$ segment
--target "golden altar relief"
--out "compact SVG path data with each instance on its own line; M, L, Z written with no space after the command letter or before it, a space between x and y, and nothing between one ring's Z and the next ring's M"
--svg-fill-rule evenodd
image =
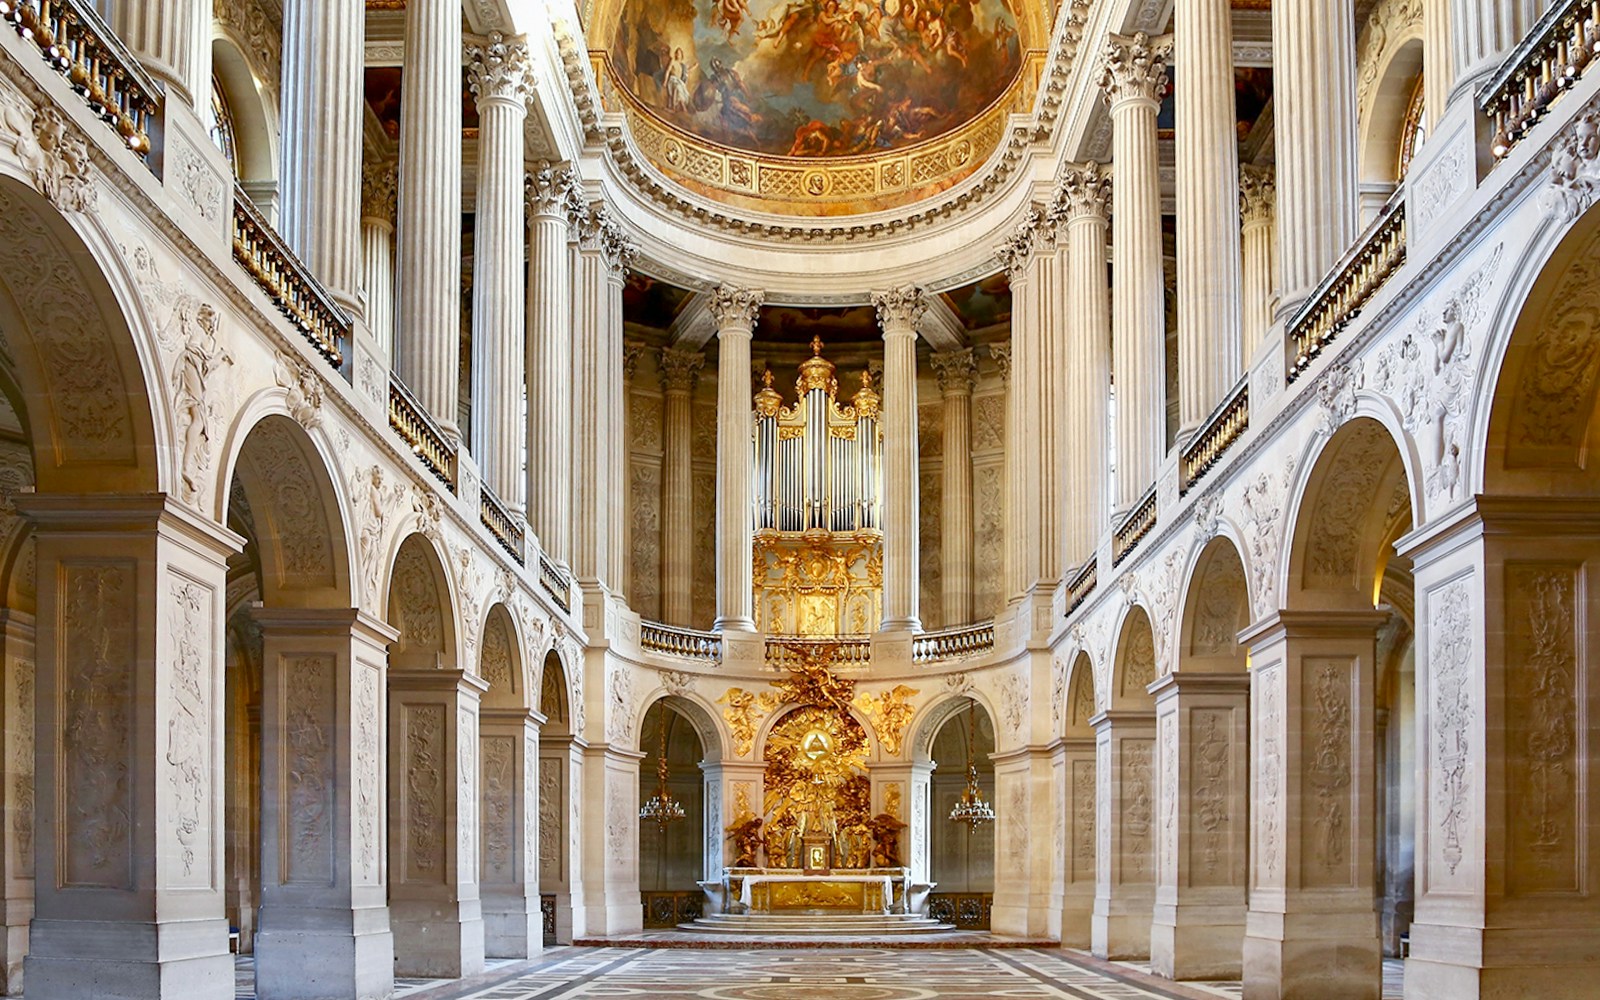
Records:
M796 909L836 909L859 913L867 908L864 901L868 884L830 881L773 882L768 884L770 894L767 908L771 910ZM881 898L876 908L882 909Z

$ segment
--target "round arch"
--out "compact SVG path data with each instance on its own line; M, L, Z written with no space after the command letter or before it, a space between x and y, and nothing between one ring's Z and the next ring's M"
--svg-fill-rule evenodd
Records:
M1146 608L1139 604L1132 604L1122 619L1112 653L1112 670L1106 703L1109 709L1148 709L1152 702L1147 687L1157 679L1158 669L1155 641L1151 618Z
M400 637L390 652L390 665L420 668L461 663L458 620L451 579L437 546L422 533L411 533L401 540L390 574L386 608L387 620L400 631Z
M484 708L526 710L537 708L528 683L524 663L524 646L515 618L503 602L495 602L485 615L479 643L479 676L490 685L483 698Z
M213 74L231 113L235 145L233 168L236 177L244 186L272 188L276 186L278 173L278 136L275 103L258 80L256 71L245 51L246 43L225 26L215 23L212 44L212 60Z
M763 760L766 746L769 737L785 717L810 706L799 704L784 704L773 710L758 728L753 745L754 760ZM885 760L875 732L870 723L852 704L844 714L865 733L868 752L868 762L875 764Z
M988 697L975 688L965 690L944 692L922 707L908 727L910 735L907 742L914 762L927 763L931 761L933 743L939 732L948 721L965 710L972 701L980 707L991 722L998 717L996 708Z
M1062 736L1069 739L1094 739L1094 730L1089 721L1098 713L1099 704L1095 684L1095 670L1088 650L1079 650L1069 665L1066 686L1066 701L1061 713L1063 729Z
M1388 38L1385 47L1373 57L1372 78L1364 91L1365 99L1359 118L1359 177L1363 193L1391 191L1403 180L1400 169L1409 112L1423 75L1423 36L1421 23L1403 26L1399 33Z
M658 703L664 702L691 725L699 739L707 761L723 761L730 743L729 737L724 732L719 713L698 694L689 690L671 690L659 685L640 700L633 731L639 734L640 749L645 749L650 736L644 725L645 719L651 709Z
M1191 565L1181 604L1176 670L1182 672L1233 670L1242 667L1244 655L1236 637L1250 624L1250 597L1242 553L1231 538L1218 535L1198 550Z

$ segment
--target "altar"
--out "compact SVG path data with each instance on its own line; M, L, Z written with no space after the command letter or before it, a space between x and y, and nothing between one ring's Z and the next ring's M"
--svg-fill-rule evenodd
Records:
M801 869L730 868L724 870L720 897L739 911L755 914L819 912L867 914L905 913L910 889L910 870L906 868L885 868L810 874Z

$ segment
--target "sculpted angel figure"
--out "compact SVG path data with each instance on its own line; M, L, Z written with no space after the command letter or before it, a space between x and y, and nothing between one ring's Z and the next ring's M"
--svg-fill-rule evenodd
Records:
M178 422L182 428L181 476L184 498L192 503L202 492L204 475L210 464L211 417L208 386L221 364L232 364L232 358L217 342L219 315L212 306L189 297L178 305L172 320L181 326L185 338L172 375Z

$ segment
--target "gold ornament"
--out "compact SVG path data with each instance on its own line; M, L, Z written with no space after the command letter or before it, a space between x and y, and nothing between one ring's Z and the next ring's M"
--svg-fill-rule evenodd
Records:
M920 692L901 684L875 697L865 692L858 694L854 700L854 705L866 715L885 753L890 756L898 756L901 751L905 729L915 712L908 701Z

